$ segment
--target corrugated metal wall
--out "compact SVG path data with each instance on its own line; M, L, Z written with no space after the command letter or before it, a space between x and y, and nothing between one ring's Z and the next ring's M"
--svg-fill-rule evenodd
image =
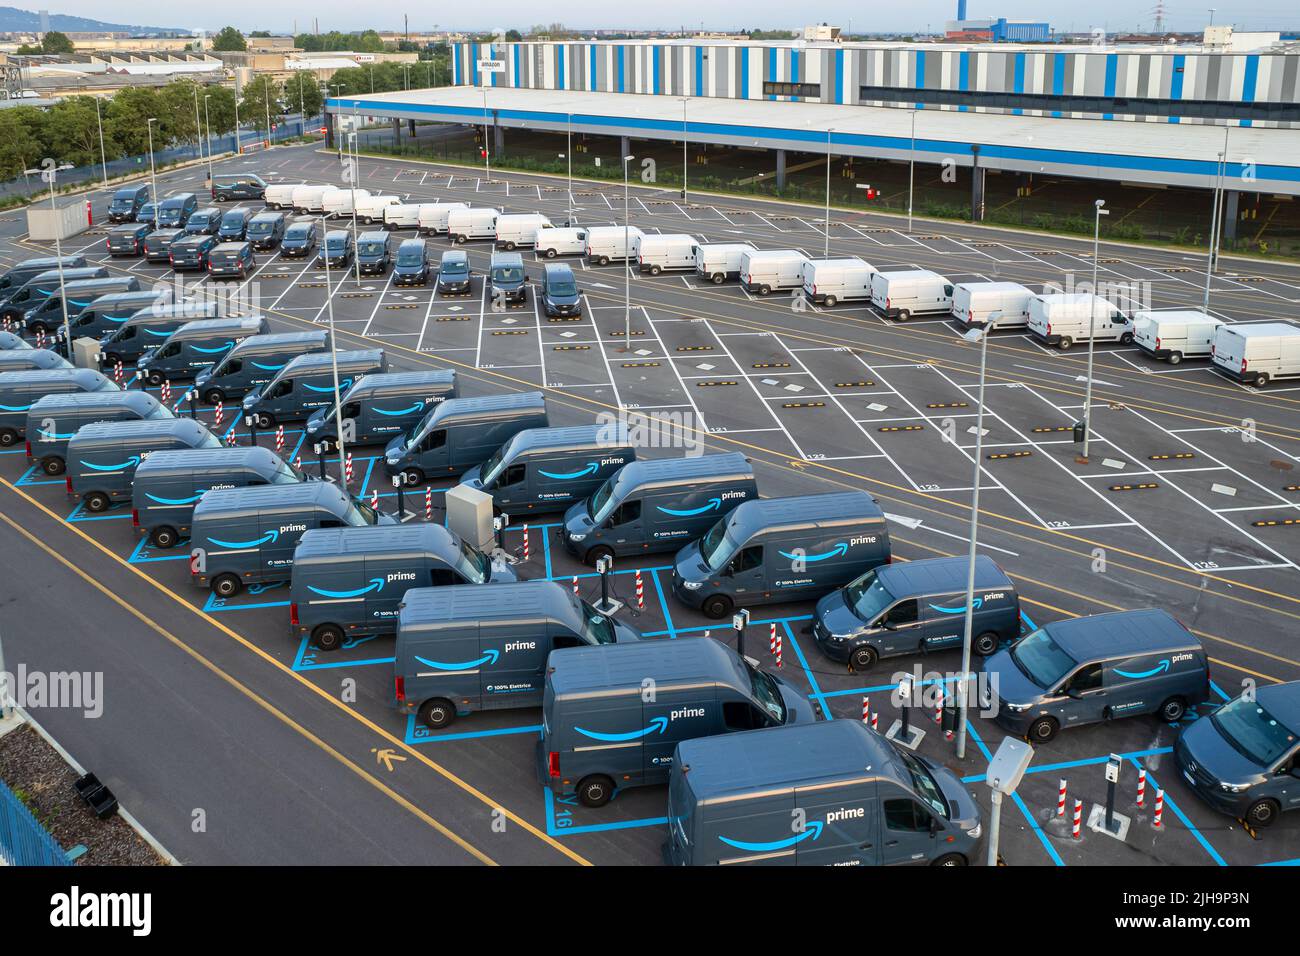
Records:
M490 86L780 100L813 100L870 105L912 105L860 99L860 87L1167 99L1193 101L1290 103L1300 102L1300 54L1130 53L1101 50L1022 51L980 47L966 51L943 48L870 49L726 44L693 45L640 43L573 42L545 43L454 44L453 83L479 86L478 59L505 59L506 72L484 75ZM930 104L927 108L1151 121L1224 122L1225 118L1149 116ZM821 92L815 98L764 94L764 83L818 83ZM1257 126L1296 125L1260 121L1242 123Z

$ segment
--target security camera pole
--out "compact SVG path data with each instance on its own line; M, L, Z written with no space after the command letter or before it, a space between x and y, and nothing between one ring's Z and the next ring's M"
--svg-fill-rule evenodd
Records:
M1099 244L1100 217L1109 214L1109 210L1104 209L1105 201L1099 198L1095 203L1095 229L1094 236L1092 298L1089 305L1087 381L1085 386L1083 450L1078 462L1085 465L1088 461L1091 432L1091 415L1095 343L1094 330L1098 296Z

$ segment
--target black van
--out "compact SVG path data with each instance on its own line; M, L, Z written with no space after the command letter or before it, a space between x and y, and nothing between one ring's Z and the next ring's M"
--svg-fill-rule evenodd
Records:
M60 268L60 259L53 257L41 257L21 261L0 275L0 305L32 279L43 273ZM62 257L62 268L66 269L86 267L85 255L69 255Z
M184 228L190 217L198 208L197 198L193 193L185 192L164 198L158 205L157 218L159 228Z
M262 212L252 217L247 226L245 236L256 250L268 250L277 247L283 238L288 217L282 212Z
M219 239L223 242L240 241L244 239L248 226L254 215L253 210L248 208L236 208L226 212L223 216L217 234Z
M218 174L213 179L211 192L213 200L220 201L263 199L267 183L261 177L250 173Z
M150 199L150 187L146 183L120 187L114 194L109 206L108 217L110 222L118 223L135 221L142 206Z
M582 313L582 301L581 294L571 267L563 263L544 264L540 290L543 309L547 316L576 316Z

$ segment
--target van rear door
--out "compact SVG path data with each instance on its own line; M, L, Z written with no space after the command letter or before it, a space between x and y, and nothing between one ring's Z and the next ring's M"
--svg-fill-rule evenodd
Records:
M880 820L875 781L867 781L827 788L797 788L795 805L805 813L802 829L795 830L787 839L793 841L798 866L850 864L857 865L877 865L880 857Z

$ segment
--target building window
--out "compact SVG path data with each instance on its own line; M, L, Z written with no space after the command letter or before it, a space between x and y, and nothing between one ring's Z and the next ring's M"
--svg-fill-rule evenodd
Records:
M821 84L805 83L774 82L763 82L763 95L792 96L800 97L821 98Z

